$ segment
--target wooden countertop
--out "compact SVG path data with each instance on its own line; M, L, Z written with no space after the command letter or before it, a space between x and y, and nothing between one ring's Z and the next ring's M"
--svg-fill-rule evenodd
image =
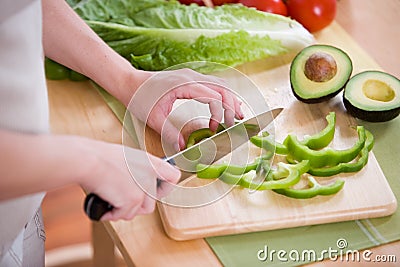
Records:
M219 261L203 239L181 242L177 242L170 239L165 235L157 212L150 215L137 217L132 222L103 223L105 227L120 250L129 266L185 266L189 264L203 266L220 266ZM338 7L337 20L332 26L336 28L338 24L386 71L400 78L400 68L398 64L400 53L398 46L400 39L400 31L395 27L399 24L400 0L387 0L383 1L369 0L338 0ZM121 125L97 92L91 88L88 83L63 82L61 87L59 82L49 81L50 118L53 132L63 134L75 134L115 143L121 143ZM400 241L377 247L372 249L375 255L396 255L398 262L400 258ZM143 243L151 242L153 247L162 257L153 256L152 251L141 250ZM322 263L317 263L313 266L335 264L336 267L338 263L326 261ZM192 262L195 256L197 262Z

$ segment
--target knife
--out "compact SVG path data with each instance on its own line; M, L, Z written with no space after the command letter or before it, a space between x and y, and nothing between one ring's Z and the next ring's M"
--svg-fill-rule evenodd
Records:
M227 155L243 144L248 143L250 137L256 135L270 124L281 112L283 108L278 108L261 113L245 121L240 122L217 133L211 137L205 139L196 144L173 155L164 157L165 161L175 166L181 170L181 176L180 181L185 180L193 175L196 171L196 166L200 163L209 165ZM222 197L231 190L232 185L221 185L216 186L212 184L198 187L188 187L177 185L174 188L161 202L169 205L183 207L196 207L208 204ZM112 210L113 206L95 194L91 193L86 196L84 204L84 210L90 219L97 221L106 213ZM164 181L157 179L157 187L161 186ZM231 156L235 159L235 154Z

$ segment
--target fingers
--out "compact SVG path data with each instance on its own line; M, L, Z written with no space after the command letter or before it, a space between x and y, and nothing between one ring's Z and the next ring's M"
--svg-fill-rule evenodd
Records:
M141 190L136 190L136 192L132 192L130 193L136 195L132 198L126 199L126 203L121 204L120 207L115 207L109 212L103 215L101 219L102 221L111 220L117 220L121 219L126 220L132 220L135 216L140 215L147 214L153 212L155 208L156 200L155 198L157 194L156 192L157 190L154 181L152 188L148 188L143 191L143 187Z
M154 211L156 202L155 198L156 194L157 196L156 189L155 185L152 189L145 189L153 192L146 192L142 191L136 192L136 196L132 199L126 203L121 205L121 207L115 207L109 212L103 215L101 219L102 221L111 220L117 220L121 219L126 220L132 220L136 216L150 213Z
M171 123L171 121L161 114L160 114L153 116L152 120L147 123L150 125L156 125L153 129L160 133L168 144L173 144L175 152L177 152L185 148L185 141L183 136L179 130Z
M148 214L154 211L156 202L152 197L147 195L143 195L143 199L140 201L134 201L135 205L131 206L125 205L121 208L115 208L109 212L108 212L101 217L101 221L106 221L111 220L113 221L121 219L126 220L131 220L138 215L141 215Z
M107 221L109 220L114 221L122 219L123 220L130 220L134 218L138 213L141 208L142 204L145 200L145 196L143 192L139 192L133 193L132 191L132 197L128 198L126 197L124 202L117 206L113 206L115 207L110 211L105 214L101 217L101 221Z
M180 171L168 163L161 159L148 154L144 155L144 151L141 156L142 158L139 162L135 161L135 167L142 170L133 173L135 181L134 183L129 176L128 183L123 185L117 193L115 192L108 192L107 195L98 194L103 198L113 200L108 202L113 203L114 209L104 215L101 219L102 221L109 220L117 220L121 219L126 220L132 220L135 216L154 212L156 201L170 191L167 189L169 186L178 182L180 178ZM163 185L159 187L158 186L157 178L163 181ZM110 193L109 197L106 196Z
M242 111L241 106L242 103L239 99L235 98L237 101L234 102L235 106L235 118L236 118L240 120L244 118L244 115Z
M227 90L225 90L220 92L222 96L222 102L224 110L224 116L225 122L228 126L232 126L234 124L235 112L235 100L236 98Z
M160 199L164 197L170 193L174 187L174 185L178 183L180 179L181 175L181 172L176 168L163 160L160 159L155 157L152 161L156 170L162 170L157 172L158 179L157 184L157 188L156 199Z
M160 180L159 187L158 185L157 192L157 198L160 199L166 196L175 188L174 184L167 182L163 180Z
M181 172L176 168L162 159L152 156L151 157L151 162L156 172L158 179L174 184L175 184L179 181L181 174Z
M215 85L211 85L210 87L217 92L222 96L222 105L224 109L224 113L225 121L228 125L233 125L234 121L234 118L241 119L244 117L243 113L241 109L241 102L235 95L235 94L228 89L224 87Z
M121 219L124 220L130 220L134 218L137 214L138 207L127 210L122 208L115 208L112 210L103 215L100 220L103 221L116 221Z
M156 74L153 82L159 86L151 86L151 89L158 88L163 92L166 90L167 94L162 94L151 108L145 121L148 125L165 138L168 143L174 144L174 150L178 151L185 148L185 140L181 134L167 119L168 116L176 99L193 99L201 103L208 104L211 115L209 123L209 127L212 131L216 131L220 122L224 120L227 126L233 126L235 118L240 119L244 118L241 108L241 102L234 93L229 90L224 79L213 76L203 75L187 68L169 72L163 72ZM144 99L138 102L136 106L140 106L148 100L149 92L143 95ZM158 75L163 74L161 79ZM165 88L165 90L160 89Z
M230 90L223 86L218 84L212 83L202 82L200 83L190 83L186 85L176 89L177 98L193 99L202 103L208 104L210 110L211 116L209 126L211 130L215 131L222 120L224 118L225 123L229 126L233 126L235 118L240 119L244 118L241 108L241 102Z
M146 195L139 210L138 209L137 215L148 214L154 211L155 210L155 206L156 202L154 198L148 195Z
M219 123L221 122L223 116L221 106L222 106L220 101L212 101L210 102L209 103L209 107L211 114L210 122L209 123L209 127L211 131L216 131Z

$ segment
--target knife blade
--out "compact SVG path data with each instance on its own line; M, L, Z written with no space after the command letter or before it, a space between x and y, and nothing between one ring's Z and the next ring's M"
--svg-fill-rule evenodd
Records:
M256 116L236 124L219 132L212 136L205 139L194 145L171 156L167 156L165 160L179 168L181 171L181 177L180 181L182 181L193 175L196 171L196 166L200 163L209 165L225 156L244 143L249 141L250 137L256 135L265 128L280 114L283 109L281 108L277 108L272 110L261 113Z
M243 144L249 141L250 137L256 135L270 124L281 112L283 108L277 108L259 114L256 116L236 124L221 131L210 137L203 140L196 144L173 155L164 157L164 160L180 169L181 173L180 182L192 176L196 171L196 166L200 163L209 165L227 155ZM161 202L169 205L181 207L198 207L212 202L222 197L231 190L232 186L228 186L221 185L215 186L211 185L196 187L188 187L177 185ZM112 205L95 194L91 193L86 196L84 204L84 210L90 219L97 221L107 212L113 209ZM160 187L164 181L157 179L157 187Z

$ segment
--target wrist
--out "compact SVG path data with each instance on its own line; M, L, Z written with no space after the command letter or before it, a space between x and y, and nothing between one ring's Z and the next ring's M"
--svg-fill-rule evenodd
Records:
M104 77L103 75L96 75L97 80L93 80L118 100L125 106L127 106L135 93L141 85L150 75L150 73L145 71L135 69L128 61L123 58L120 58L121 61L107 67L108 70Z
M127 107L129 104L133 96L138 89L145 80L150 76L149 72L138 70L131 66L131 67L122 72L121 76L121 80L119 84L116 88L117 91L113 95L123 104Z

